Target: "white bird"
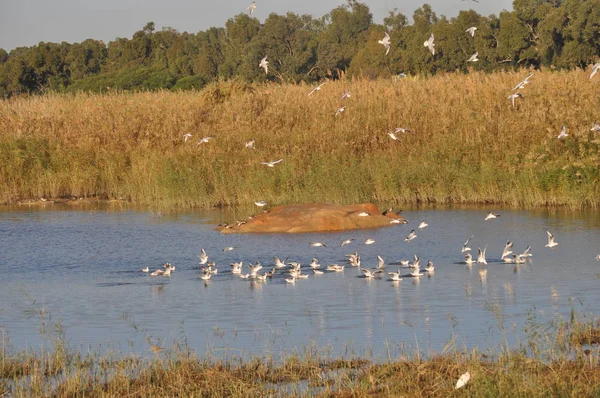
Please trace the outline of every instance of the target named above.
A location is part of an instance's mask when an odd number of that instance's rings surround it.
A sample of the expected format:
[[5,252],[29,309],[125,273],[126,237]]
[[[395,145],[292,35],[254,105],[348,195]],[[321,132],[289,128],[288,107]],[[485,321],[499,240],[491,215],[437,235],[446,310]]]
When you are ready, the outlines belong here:
[[316,269],[313,269],[313,273],[316,275],[320,275],[324,274],[324,272],[320,270]]
[[396,135],[395,132],[388,132],[388,134],[392,140],[399,141],[399,139]]
[[366,239],[364,243],[366,244],[364,245],[370,245],[376,242],[375,241],[375,240],[371,238],[367,238],[369,239]]
[[193,134],[187,133],[183,135],[184,141],[185,142],[187,142],[189,139],[190,137],[191,139],[192,135]]
[[385,262],[383,258],[379,255],[377,256],[378,262],[377,269],[384,269],[385,267]]
[[591,73],[589,78],[592,79],[595,74],[599,71],[600,71],[600,62],[597,63],[593,65]]
[[256,276],[258,271],[263,268],[259,261],[255,265],[251,264],[247,265],[250,269],[250,275],[251,277],[255,277]]
[[476,262],[474,261],[472,255],[468,252],[466,252],[465,257],[465,264],[470,265],[471,265]]
[[345,111],[345,107],[343,106],[336,111],[334,116],[338,116],[340,114]]
[[348,239],[344,240],[342,243],[341,241],[340,247],[344,247],[343,246],[351,243],[354,239]]
[[258,201],[254,202],[256,206],[260,207],[264,207],[267,206],[267,202],[263,200]]
[[327,247],[324,243],[318,242],[311,242],[309,243],[311,247]]
[[398,219],[392,219],[388,222],[391,224],[401,224],[402,222],[402,220]]
[[512,248],[514,243],[510,241],[507,241],[501,257],[503,259],[513,253],[510,249]]
[[251,6],[247,7],[248,10],[250,15],[255,11],[256,7],[256,2],[254,1],[249,5]]
[[339,99],[341,100],[346,99],[351,97],[351,95],[349,91],[344,92],[343,94]]
[[241,274],[240,272],[239,277],[242,279],[248,279],[250,278],[250,274]]
[[475,31],[479,28],[475,27],[472,27],[468,28],[465,32],[469,33],[473,38],[475,34]]
[[468,245],[470,241],[474,236],[474,235],[469,238],[465,242],[462,248],[461,252],[464,253],[470,251],[471,249]]
[[600,261],[600,254],[599,254],[594,258],[598,261]]
[[524,80],[518,83],[512,90],[512,91],[516,91],[520,89],[524,88],[524,86],[530,83],[529,80],[533,75],[533,73],[529,74]]
[[201,253],[199,257],[200,261],[200,264],[203,265],[207,263],[208,259],[208,257],[206,252],[202,247],[201,252]]
[[399,272],[388,272],[388,275],[390,275],[390,279],[393,281],[398,281],[402,280],[400,270],[397,271]]
[[524,97],[521,93],[517,92],[515,92],[507,97],[507,99],[509,99],[511,101],[512,107],[515,107],[515,102],[517,98],[524,98]]
[[404,268],[410,267],[410,261],[408,260],[400,260],[400,264],[404,267],[406,267]]
[[357,215],[360,217],[367,217],[371,215],[367,212],[363,212],[365,211],[362,212]]
[[267,60],[267,56],[265,56],[259,63],[258,67],[264,69],[266,75],[268,72],[268,66],[269,62]]
[[378,43],[383,45],[386,49],[386,54],[387,56],[390,50],[390,37],[388,33],[386,31],[385,34],[384,38],[378,41]]
[[478,248],[478,254],[477,263],[487,265],[486,255],[487,245],[482,251],[481,248]]
[[272,168],[273,167],[277,164],[283,161],[283,159],[279,159],[279,160],[267,162],[262,162],[259,164],[264,165],[265,165]]
[[565,138],[569,135],[567,133],[567,129],[566,125],[563,125],[559,134],[557,138],[560,139]]
[[397,133],[412,133],[413,131],[413,130],[406,128],[401,127],[397,127],[394,132]]
[[495,214],[491,211],[490,211],[485,218],[485,221],[487,221],[491,219],[496,219],[494,218],[500,217],[500,214]]
[[378,274],[383,272],[384,271],[380,269],[376,270],[371,270],[363,268],[360,268],[360,270],[366,278],[370,279],[374,277]]
[[599,132],[600,134],[600,123],[599,123],[596,121],[595,121],[593,126],[590,131],[592,131]]
[[529,245],[521,255],[520,253],[520,256],[525,257],[532,257],[531,250],[531,246]]
[[141,271],[145,273],[148,273],[149,271],[149,267],[144,267],[146,268],[142,268]]
[[343,266],[336,264],[330,264],[332,265],[328,265],[326,268],[327,271],[341,272],[344,271],[345,266]]
[[251,140],[245,143],[245,148],[250,149],[255,149],[255,140],[253,137]]
[[296,278],[294,277],[290,278],[285,278],[285,282],[287,282],[289,284],[295,284]]
[[284,261],[281,261],[278,257],[274,257],[274,264],[275,268],[281,269],[279,268],[284,268],[286,267],[285,263],[285,259]]
[[428,47],[433,56],[434,54],[435,56],[435,48],[434,39],[434,35],[432,32],[428,40],[423,43],[424,47]]
[[414,228],[405,239],[406,242],[409,242],[417,237]]
[[558,244],[559,243],[555,242],[554,237],[549,231],[546,231],[548,236],[548,243],[544,246],[551,248],[557,246]]
[[226,252],[234,250],[235,247],[231,246],[223,248],[223,252]]
[[478,52],[476,52],[466,61],[469,62],[477,62],[479,61],[478,56]]
[[414,254],[414,260],[413,262],[410,266],[410,268],[415,268],[419,269],[420,267],[420,258],[415,255]]
[[200,277],[201,279],[207,281],[205,280],[210,280],[212,276],[213,275],[209,272],[207,273],[205,273]]
[[455,388],[456,389],[458,389],[464,386],[469,382],[470,378],[470,374],[471,373],[467,372],[460,376],[460,377],[457,381]]
[[416,268],[409,274],[413,277],[419,277],[424,275],[425,274],[420,272],[420,268]]
[[321,267],[321,265],[318,261],[318,260],[319,259],[313,258],[311,263],[309,265],[312,269],[316,269]]
[[232,274],[241,274],[243,263],[244,262],[239,262],[235,263],[235,262],[230,264]]
[[328,82],[325,82],[320,84],[309,92],[308,96],[311,96],[314,92],[319,91],[320,91],[323,86],[324,85]]
[[425,268],[425,272],[426,271],[429,273],[433,273],[435,271],[435,267],[433,263],[429,260]]
[[423,221],[419,224],[418,229],[422,229],[428,226],[428,224],[424,221]]
[[215,138],[213,137],[215,136],[207,136],[209,137],[204,137],[199,140],[197,144],[198,145],[205,143],[209,143],[210,140]]
[[151,273],[150,275],[153,276],[158,276],[166,274],[164,273],[166,272],[160,269],[157,269],[157,270]]

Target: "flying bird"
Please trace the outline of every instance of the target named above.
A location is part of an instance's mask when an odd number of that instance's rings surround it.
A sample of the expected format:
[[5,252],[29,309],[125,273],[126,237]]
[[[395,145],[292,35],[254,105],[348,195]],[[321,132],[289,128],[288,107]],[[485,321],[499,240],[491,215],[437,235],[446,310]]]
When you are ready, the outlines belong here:
[[491,211],[490,211],[485,218],[485,221],[487,221],[491,219],[496,219],[494,218],[500,217],[500,214],[495,214]]
[[464,386],[469,382],[470,378],[470,374],[471,373],[467,372],[460,376],[460,377],[457,381],[455,388],[456,389],[458,389]]
[[369,239],[366,239],[364,243],[366,244],[364,245],[370,245],[375,243],[375,240],[371,238],[367,238]]
[[351,243],[354,239],[347,239],[343,241],[340,245],[340,247],[344,247],[343,246]]
[[487,245],[482,251],[481,248],[478,248],[478,254],[477,263],[487,265],[486,255]]
[[562,139],[567,137],[568,136],[567,132],[567,128],[566,125],[563,125],[559,134],[557,137],[558,139]]
[[256,201],[255,204],[256,206],[261,207],[267,206],[267,202],[263,200],[259,200],[261,201]]
[[412,133],[413,131],[413,130],[406,128],[400,127],[396,127],[394,133]]
[[255,140],[253,137],[251,140],[245,143],[245,148],[248,149],[255,149]]
[[193,134],[187,133],[183,135],[184,141],[185,142],[187,142],[189,139],[190,137],[191,139],[192,135]]
[[470,251],[471,249],[468,245],[470,241],[474,236],[474,235],[467,239],[467,240],[464,244],[462,248],[461,253],[464,253]]
[[414,228],[405,239],[406,242],[409,242],[417,237]]
[[388,132],[388,134],[392,140],[399,141],[399,139],[396,135],[395,132]]
[[336,111],[334,116],[338,116],[340,114],[345,111],[345,107],[343,106]]
[[512,107],[515,107],[515,102],[517,98],[524,98],[524,97],[521,93],[517,92],[516,92],[507,97],[507,99],[509,99],[511,101]]
[[347,92],[344,92],[342,96],[339,98],[340,100],[350,98],[351,96],[350,92],[349,91],[345,91]]
[[516,91],[520,89],[524,88],[524,86],[530,83],[529,80],[533,75],[533,73],[531,73],[522,81],[517,84],[512,90],[512,91]]
[[324,85],[328,82],[325,82],[320,84],[309,92],[308,96],[311,96],[314,92],[319,91],[320,91],[323,86]]
[[250,15],[255,11],[256,7],[256,3],[254,0],[247,9]]
[[424,221],[423,221],[419,224],[418,229],[422,229],[428,226],[428,224]]
[[600,123],[599,123],[596,121],[595,121],[593,126],[590,131],[600,132]]
[[272,168],[277,164],[283,161],[283,159],[281,159],[277,160],[268,162],[263,162],[259,163],[262,165],[265,165]]
[[383,45],[386,49],[386,53],[385,55],[387,56],[390,50],[390,37],[388,33],[386,31],[384,38],[378,41],[378,43]]
[[559,243],[555,242],[554,237],[549,231],[546,231],[548,236],[548,243],[544,246],[551,248],[557,246],[558,244]]
[[424,47],[428,47],[432,54],[433,55],[435,55],[435,48],[434,39],[434,35],[432,32],[428,40],[423,43]]
[[597,63],[592,66],[592,71],[589,78],[592,79],[595,74],[599,71],[600,71],[600,62]]
[[472,36],[470,37],[474,37],[475,33],[475,31],[479,28],[475,27],[471,27],[469,28],[464,32],[470,33],[469,34]]
[[324,243],[318,242],[310,242],[310,246],[313,247],[327,247]]
[[209,137],[204,137],[199,140],[197,144],[198,145],[205,143],[209,143],[210,140],[215,138],[213,137],[215,136],[207,136]]
[[466,61],[469,62],[477,62],[480,60],[476,57],[478,57],[478,52],[476,52]]
[[259,68],[263,68],[266,75],[268,72],[268,65],[267,56],[265,56],[260,62],[258,66]]
[[512,248],[514,243],[511,241],[507,241],[501,257],[503,259],[513,253],[510,249]]

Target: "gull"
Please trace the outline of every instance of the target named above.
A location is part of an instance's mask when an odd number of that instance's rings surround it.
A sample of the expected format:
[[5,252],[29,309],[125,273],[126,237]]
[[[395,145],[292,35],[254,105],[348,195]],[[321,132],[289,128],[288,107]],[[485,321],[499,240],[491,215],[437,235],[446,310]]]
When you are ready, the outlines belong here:
[[478,52],[476,52],[466,61],[469,62],[477,62],[480,60],[476,57],[478,57]]
[[311,96],[314,92],[319,91],[321,90],[322,86],[326,84],[328,82],[326,82],[319,84],[319,85],[309,92],[308,96]]
[[378,43],[383,45],[386,49],[386,53],[385,55],[387,56],[390,50],[390,37],[388,33],[386,31],[385,34],[384,38],[378,41]]
[[328,265],[326,268],[327,271],[341,272],[344,271],[345,266],[343,266],[336,264],[330,264],[332,265]]
[[433,263],[429,260],[425,268],[425,272],[426,271],[429,273],[433,273],[435,269],[435,267]]
[[397,127],[394,132],[397,133],[412,133],[413,131],[413,130],[406,128],[401,127]]
[[503,259],[513,253],[510,249],[512,248],[514,243],[510,241],[507,241],[501,257]]
[[475,31],[479,28],[475,27],[472,27],[468,28],[465,32],[469,33],[473,38],[475,34]]
[[266,281],[267,277],[268,277],[266,273],[262,275],[258,274],[256,275],[256,279],[258,279],[260,281]]
[[455,388],[456,389],[458,389],[464,386],[469,382],[470,378],[470,374],[471,373],[467,372],[460,376],[460,377],[457,381]]
[[406,242],[409,242],[417,237],[414,228],[405,239]]
[[320,270],[316,269],[313,269],[313,273],[316,275],[320,275],[324,274],[324,272]]
[[285,282],[287,282],[289,284],[295,284],[296,278],[294,277],[290,278],[292,279],[286,278],[285,277]]
[[393,77],[393,81],[396,82],[399,80],[400,80],[407,77],[408,76],[404,73],[399,73],[401,74],[395,75]]
[[259,164],[269,167],[273,168],[275,165],[283,161],[283,159],[279,159],[279,160],[267,162],[262,162]]
[[290,262],[288,263],[291,268],[290,273],[294,272],[298,272],[301,268],[301,264],[298,262]]
[[150,275],[153,276],[158,276],[166,274],[164,273],[166,272],[160,269],[157,269],[157,270],[151,273]]
[[231,269],[232,267],[231,272],[233,274],[241,274],[243,263],[244,262],[240,262],[234,263],[236,262],[230,264]]
[[234,250],[235,247],[231,246],[223,248],[223,252],[226,252]]
[[334,116],[338,116],[340,114],[345,111],[345,107],[343,106],[336,111]]
[[207,272],[211,274],[217,274],[218,272],[218,268],[217,270],[215,262],[210,262],[212,263],[208,263],[208,268],[205,269],[205,272]]
[[212,274],[208,272],[205,272],[200,278],[203,280],[210,280],[212,276]]
[[170,269],[168,270],[175,271],[176,269],[176,267],[167,262],[167,263],[162,264],[163,268],[165,268],[165,270]]
[[258,66],[259,68],[263,68],[266,75],[268,72],[268,65],[267,56],[265,56],[260,62]]
[[414,260],[412,265],[409,266],[412,268],[420,269],[420,259],[415,254],[414,256]]
[[371,215],[367,212],[364,211],[360,213],[357,215],[360,217],[367,217]]
[[390,279],[393,281],[398,281],[402,280],[400,270],[397,271],[399,272],[388,272],[388,275],[390,275]]
[[301,271],[298,271],[297,275],[295,277],[298,279],[308,279],[309,275],[307,274],[301,274]]
[[433,55],[435,55],[435,48],[434,39],[434,35],[432,32],[428,40],[423,43],[424,47],[428,47],[432,54]]
[[261,268],[262,270],[262,266],[259,261],[258,263],[257,261],[256,265],[250,264],[248,265],[250,269],[250,275],[251,277],[255,277],[257,273]]
[[522,81],[517,84],[512,90],[512,91],[516,91],[522,88],[524,88],[525,85],[529,84],[529,80],[533,75],[533,73],[531,73]]
[[197,144],[198,145],[205,143],[209,143],[210,140],[215,138],[213,137],[215,136],[207,136],[209,137],[204,137],[199,140]]
[[594,258],[598,261],[600,261],[600,254],[599,254]]
[[366,239],[364,243],[366,244],[364,245],[370,245],[376,242],[375,241],[375,240],[371,238],[367,238],[369,239]]
[[354,239],[348,239],[344,240],[342,243],[341,241],[340,247],[344,247],[343,246],[351,243]]
[[187,142],[189,139],[190,137],[191,139],[192,135],[193,134],[187,133],[183,135],[184,141],[185,142]]
[[551,248],[557,246],[558,244],[559,243],[555,242],[554,237],[549,231],[546,231],[548,236],[548,243],[544,246]]
[[142,268],[141,271],[145,273],[148,273],[149,271],[149,267],[144,267],[146,268]]
[[250,274],[239,274],[239,277],[242,279],[248,279],[250,278]]
[[600,132],[600,123],[599,123],[596,121],[595,121],[593,126],[590,131]]
[[566,125],[563,125],[559,134],[557,138],[560,139],[565,138],[569,135],[567,133],[567,129]]
[[402,220],[398,219],[392,219],[388,222],[391,224],[401,224],[402,222]]
[[496,219],[494,218],[500,217],[500,214],[495,214],[491,211],[490,211],[485,218],[485,221],[487,221],[491,219]]
[[531,251],[531,247],[530,244],[520,256],[525,257],[532,257]]
[[269,278],[272,278],[274,275],[276,271],[275,267],[274,269],[273,267],[269,272],[265,273],[265,276]]
[[251,140],[245,143],[245,148],[250,149],[255,149],[255,140],[253,137]]
[[407,268],[405,267],[410,267],[410,261],[408,260],[400,260],[400,264],[404,267]]
[[513,262],[517,264],[522,264],[526,262],[526,258],[521,254],[513,254]]
[[171,268],[167,268],[164,272],[163,270],[162,276],[168,276],[170,277],[172,270]]
[[379,255],[377,256],[378,262],[377,269],[384,269],[385,267],[385,262],[383,258]]
[[384,271],[380,269],[376,270],[371,270],[363,268],[360,268],[360,270],[367,279],[370,279],[374,277],[378,274],[383,272]]
[[423,221],[419,224],[418,229],[422,229],[428,226],[428,224],[424,221]]
[[256,2],[254,1],[249,5],[251,6],[247,7],[248,10],[250,15],[255,11],[256,7]]
[[202,247],[201,252],[201,253],[199,257],[200,261],[200,264],[203,265],[207,263],[208,259],[208,257],[206,252]]
[[476,262],[474,261],[472,255],[468,252],[466,252],[465,257],[465,262],[467,265],[471,265]]
[[478,248],[478,254],[477,263],[487,265],[486,254],[486,253],[487,245],[482,251],[481,248]]
[[396,135],[395,132],[388,132],[388,134],[392,140],[399,141],[399,139]]
[[321,264],[319,264],[318,259],[314,258],[313,258],[311,263],[309,265],[312,269],[316,269],[321,267]]
[[515,102],[517,98],[524,98],[524,97],[521,93],[517,92],[515,92],[515,93],[508,96],[507,99],[509,99],[511,101],[512,107],[515,107]]
[[285,259],[284,261],[281,261],[278,257],[274,257],[274,262],[275,268],[281,269],[279,268],[284,268],[286,267],[285,263]]
[[311,242],[308,244],[312,247],[327,247],[324,243],[318,242]]
[[263,200],[259,200],[261,201],[254,202],[256,206],[261,207],[267,206],[267,202]]
[[339,99],[341,100],[346,99],[351,97],[351,95],[349,91],[344,92],[343,94]]
[[600,70],[600,62],[597,63],[592,66],[592,71],[589,78],[592,79],[595,74]]
[[425,274],[420,272],[420,268],[416,267],[410,274],[410,276],[415,277],[419,277],[424,275]]

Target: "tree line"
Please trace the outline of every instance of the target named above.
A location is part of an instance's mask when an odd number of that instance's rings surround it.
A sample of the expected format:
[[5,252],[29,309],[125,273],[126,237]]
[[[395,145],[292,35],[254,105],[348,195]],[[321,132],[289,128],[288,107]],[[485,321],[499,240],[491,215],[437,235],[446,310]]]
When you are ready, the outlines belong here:
[[[438,17],[427,3],[415,11],[411,19],[396,10],[390,12],[381,24],[376,24],[367,5],[356,0],[347,0],[346,4],[339,6],[321,18],[291,13],[284,15],[270,14],[263,23],[250,15],[242,13],[228,20],[223,27],[214,27],[194,34],[167,28],[157,31],[153,22],[148,23],[130,39],[118,38],[106,44],[102,41],[89,39],[80,43],[41,43],[31,47],[19,47],[8,52],[0,48],[0,97],[44,92],[171,89],[175,90],[200,89],[211,81],[237,78],[252,82],[274,81],[295,83],[303,81],[310,83],[346,75],[373,78],[394,76],[398,74],[434,74],[440,72],[479,70],[488,72],[525,67],[584,68],[600,56],[600,0],[513,0],[513,11],[504,11],[497,15],[483,16],[472,10],[463,10],[454,18]],[[432,32],[435,36],[436,54],[432,55],[422,44]],[[391,36],[391,47],[388,56],[379,42],[386,32]],[[269,57],[269,74],[257,67],[264,55]],[[474,64],[466,61],[476,51],[480,60]],[[473,38],[466,30],[473,26],[478,28]]]

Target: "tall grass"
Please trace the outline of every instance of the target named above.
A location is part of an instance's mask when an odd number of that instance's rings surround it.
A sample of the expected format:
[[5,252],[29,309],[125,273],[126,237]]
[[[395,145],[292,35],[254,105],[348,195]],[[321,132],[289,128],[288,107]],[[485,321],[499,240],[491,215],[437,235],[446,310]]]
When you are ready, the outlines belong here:
[[[404,204],[427,203],[489,203],[528,207],[551,205],[577,207],[600,205],[600,134],[589,131],[595,119],[600,119],[599,83],[581,71],[536,73],[524,90],[525,99],[514,109],[507,98],[513,86],[529,72],[449,74],[428,78],[407,78],[394,83],[390,81],[344,80],[327,83],[320,91],[308,98],[310,87],[302,85],[249,85],[235,81],[211,85],[200,92],[125,93],[54,95],[0,101],[0,201],[9,203],[31,198],[97,197],[107,199],[125,199],[137,203],[184,207],[247,204],[261,198],[271,203],[388,201]],[[414,133],[401,134],[400,142],[392,141],[386,133],[397,127],[409,127]],[[285,161],[271,169],[258,163],[281,158]],[[564,141],[556,138],[563,124],[567,124],[569,135]],[[196,145],[199,137],[216,136],[209,144]],[[256,138],[256,150],[244,149],[244,142]],[[343,101],[338,98],[348,89],[353,97]],[[347,111],[334,118],[335,110],[344,105]],[[193,133],[192,139],[184,144],[183,133]]]

